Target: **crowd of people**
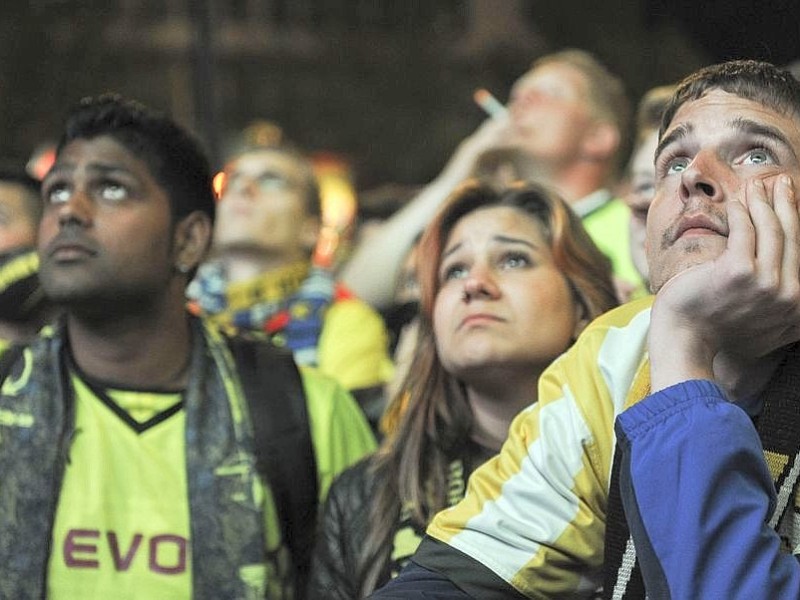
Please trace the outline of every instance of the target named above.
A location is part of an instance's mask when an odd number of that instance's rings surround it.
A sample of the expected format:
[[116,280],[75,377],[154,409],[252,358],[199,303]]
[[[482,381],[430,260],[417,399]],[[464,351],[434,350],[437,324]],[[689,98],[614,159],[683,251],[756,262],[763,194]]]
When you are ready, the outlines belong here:
[[633,112],[622,81],[587,51],[564,50],[538,58],[513,86],[509,102],[460,143],[440,174],[344,256],[319,252],[323,204],[313,162],[282,136],[239,135],[217,179],[198,140],[166,115],[116,94],[84,99],[68,114],[51,166],[40,180],[20,168],[0,172],[0,598],[450,599],[465,598],[800,598],[800,393],[795,376],[800,370],[800,80],[768,63],[744,60],[711,65],[645,94]]

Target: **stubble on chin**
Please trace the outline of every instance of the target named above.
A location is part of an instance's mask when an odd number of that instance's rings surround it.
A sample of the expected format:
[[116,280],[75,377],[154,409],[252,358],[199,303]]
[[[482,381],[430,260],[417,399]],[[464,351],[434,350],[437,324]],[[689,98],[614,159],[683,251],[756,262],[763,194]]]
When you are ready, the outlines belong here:
[[666,251],[661,251],[662,259],[657,268],[651,268],[651,290],[656,294],[669,280],[690,268],[714,259],[718,254],[709,252],[707,241],[699,238],[680,240]]

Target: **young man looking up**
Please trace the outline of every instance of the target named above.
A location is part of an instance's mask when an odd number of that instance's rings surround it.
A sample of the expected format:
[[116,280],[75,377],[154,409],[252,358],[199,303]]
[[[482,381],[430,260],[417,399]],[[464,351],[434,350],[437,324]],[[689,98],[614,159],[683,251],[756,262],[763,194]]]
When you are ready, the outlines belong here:
[[310,161],[293,147],[283,143],[265,143],[247,140],[226,163],[224,187],[219,202],[213,238],[212,256],[188,290],[194,306],[219,326],[264,333],[276,343],[292,350],[299,364],[315,365],[365,402],[373,396],[380,396],[383,384],[391,378],[392,368],[388,352],[388,338],[380,315],[335,282],[331,270],[311,263],[320,228],[321,202],[319,188]]
[[[290,598],[295,576],[292,560],[303,563],[303,556],[288,556],[282,528],[281,498],[271,492],[278,480],[266,481],[259,469],[252,408],[271,393],[247,383],[264,378],[264,363],[240,360],[233,343],[185,312],[185,285],[207,250],[213,221],[214,204],[208,163],[194,141],[172,121],[114,97],[85,101],[69,116],[54,165],[43,181],[44,210],[38,237],[42,284],[48,296],[64,310],[64,320],[18,354],[0,390],[0,473],[0,597],[110,598],[123,591],[128,598]],[[307,411],[314,464],[300,465],[315,471],[320,495],[324,494],[333,475],[374,447],[369,430],[350,397],[331,381],[311,372],[303,372],[300,403]],[[276,369],[282,364],[275,349],[251,346],[258,356],[271,355]],[[285,410],[271,418],[285,419],[290,410],[288,396]]]
[[[800,222],[797,187],[800,177],[800,81],[766,63],[738,61],[703,69],[682,81],[666,110],[656,153],[656,193],[646,223],[649,271],[656,297],[632,303],[603,316],[587,329],[575,346],[542,376],[538,403],[518,417],[500,456],[473,475],[465,501],[436,517],[414,560],[418,563],[375,598],[425,598],[591,597],[602,582],[605,597],[702,598],[797,598],[800,588],[800,531],[797,484],[800,439],[798,378],[800,374]],[[632,564],[638,553],[644,585]]]

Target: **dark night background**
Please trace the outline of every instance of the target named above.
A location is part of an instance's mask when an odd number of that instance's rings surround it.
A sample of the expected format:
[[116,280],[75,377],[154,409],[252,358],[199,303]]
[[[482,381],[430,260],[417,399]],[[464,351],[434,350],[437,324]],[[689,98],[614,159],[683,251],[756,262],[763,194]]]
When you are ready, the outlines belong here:
[[538,55],[567,46],[591,50],[626,80],[632,100],[651,86],[673,81],[704,64],[730,58],[758,58],[785,65],[800,59],[800,9],[796,0],[755,3],[741,0],[611,0],[603,3],[586,0],[109,0],[6,0],[0,14],[0,159],[22,163],[37,145],[56,136],[66,110],[80,98],[112,89],[168,112],[199,135],[217,160],[230,133],[259,117],[281,124],[288,136],[310,151],[332,151],[351,161],[359,190],[394,182],[411,185],[425,182],[436,174],[459,140],[473,130],[484,117],[471,98],[474,88],[486,87],[505,102],[511,84]]

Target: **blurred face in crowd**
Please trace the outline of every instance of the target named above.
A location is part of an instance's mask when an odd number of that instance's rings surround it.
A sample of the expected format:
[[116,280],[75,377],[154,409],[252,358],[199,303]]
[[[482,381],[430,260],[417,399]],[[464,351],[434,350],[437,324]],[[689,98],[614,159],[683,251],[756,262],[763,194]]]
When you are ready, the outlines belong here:
[[34,219],[29,203],[38,200],[27,197],[32,192],[19,183],[0,181],[0,253],[23,247],[32,247],[35,243],[38,223]]
[[318,219],[308,212],[305,196],[307,192],[302,169],[291,156],[278,152],[266,150],[244,153],[229,163],[226,168],[226,183],[218,206],[214,235],[214,244],[219,249],[237,248],[258,250],[290,261],[307,259],[318,232]]
[[437,351],[446,370],[465,381],[481,376],[483,370],[496,366],[527,369],[543,368],[568,347],[579,326],[579,310],[566,279],[556,266],[539,222],[521,209],[503,206],[492,206],[478,209],[462,217],[453,228],[445,243],[439,270],[439,289],[434,302],[433,322]]
[[645,249],[646,241],[646,221],[649,208],[655,193],[655,167],[653,163],[653,159],[658,141],[658,130],[650,130],[635,149],[630,161],[629,174],[629,189],[624,198],[631,210],[630,232],[631,244],[631,254],[635,266],[644,279],[648,278],[648,268]]
[[557,162],[572,160],[580,151],[585,134],[593,122],[588,98],[587,81],[582,73],[570,65],[553,62],[539,66],[521,77],[513,86],[510,98],[511,121],[513,126],[512,143],[517,144],[539,160]]
[[797,186],[800,181],[800,124],[796,115],[778,112],[759,103],[719,90],[711,90],[699,99],[687,102],[679,108],[663,135],[656,157],[656,191],[647,219],[647,248],[652,288],[656,292],[673,276],[692,266],[714,259],[727,247],[728,227],[725,204],[736,201],[745,203],[747,186],[758,179],[763,183],[770,198],[778,175],[784,173],[789,174]]
[[110,136],[74,140],[64,147],[42,185],[44,211],[39,230],[38,248],[41,262],[40,277],[46,293],[58,303],[92,303],[136,306],[145,305],[162,296],[175,270],[176,259],[173,238],[176,229],[172,219],[170,202],[166,191],[154,178],[145,163]]

